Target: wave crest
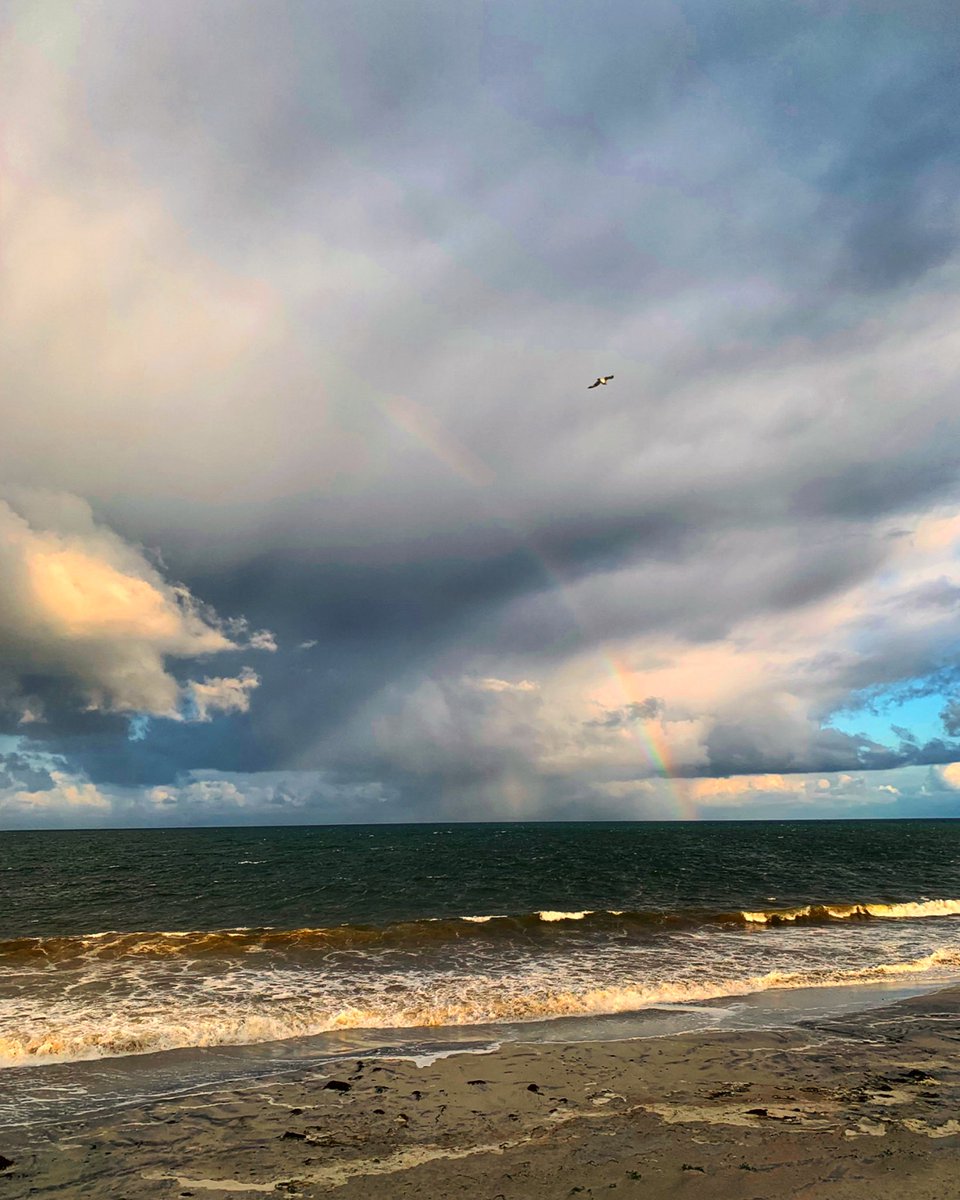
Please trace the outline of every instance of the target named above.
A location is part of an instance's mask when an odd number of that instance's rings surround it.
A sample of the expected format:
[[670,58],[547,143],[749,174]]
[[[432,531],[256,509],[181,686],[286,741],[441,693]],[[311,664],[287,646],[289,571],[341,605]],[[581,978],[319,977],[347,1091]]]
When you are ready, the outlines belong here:
[[781,909],[730,911],[704,909],[654,910],[543,910],[517,915],[497,914],[418,919],[382,925],[349,925],[299,929],[241,928],[204,931],[106,932],[75,936],[14,938],[0,941],[0,965],[41,960],[49,964],[128,958],[232,958],[256,953],[309,954],[318,951],[406,950],[454,943],[463,939],[510,940],[553,939],[596,933],[628,933],[639,938],[660,933],[715,926],[745,927],[824,923],[875,919],[908,920],[960,916],[960,899],[923,899],[888,903],[867,901],[844,904],[809,904]]
[[914,919],[960,915],[960,899],[939,899],[886,904],[869,902],[845,905],[807,905],[794,908],[753,911],[743,911],[742,916],[747,923],[773,925],[785,923],[867,919]]

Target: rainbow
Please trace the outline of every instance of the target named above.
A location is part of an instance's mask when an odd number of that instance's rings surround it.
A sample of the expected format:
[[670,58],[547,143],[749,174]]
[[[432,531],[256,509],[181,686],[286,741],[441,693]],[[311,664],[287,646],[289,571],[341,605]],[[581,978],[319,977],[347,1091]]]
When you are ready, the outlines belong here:
[[[645,750],[648,758],[667,786],[667,793],[678,818],[682,820],[698,820],[700,810],[688,797],[686,791],[677,779],[669,750],[659,722],[638,720],[634,724],[637,739]],[[612,676],[625,698],[625,703],[639,703],[646,699],[638,685],[636,674],[622,660],[606,650],[600,650],[608,665]]]
[[[551,583],[580,630],[588,630],[589,623],[579,611],[570,588],[559,569],[504,512],[498,509],[487,490],[496,480],[495,472],[473,452],[463,445],[446,430],[434,415],[407,397],[389,396],[375,401],[381,412],[390,422],[425,448],[454,474],[480,492],[484,506],[500,525],[510,529],[519,544],[528,552]],[[700,813],[676,777],[669,750],[659,722],[638,720],[631,725],[635,739],[656,776],[665,781],[665,796],[678,820],[697,820]],[[622,694],[625,704],[639,703],[644,699],[635,674],[620,658],[601,645],[598,652],[607,672]]]
[[493,471],[474,454],[451,436],[427,409],[406,397],[392,396],[377,401],[378,406],[393,424],[425,446],[432,454],[455,474],[476,487],[484,487],[494,482],[495,478]]

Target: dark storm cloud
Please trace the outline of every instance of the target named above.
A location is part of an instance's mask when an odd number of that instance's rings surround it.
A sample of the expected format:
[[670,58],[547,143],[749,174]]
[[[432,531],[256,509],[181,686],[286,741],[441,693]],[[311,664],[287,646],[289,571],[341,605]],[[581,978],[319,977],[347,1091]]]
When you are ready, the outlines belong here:
[[[81,739],[96,736],[112,739],[126,735],[129,720],[119,714],[87,710],[82,693],[74,684],[61,678],[30,673],[20,673],[19,688],[6,707],[0,709],[0,732],[9,736],[23,733],[43,741],[61,737],[77,737]],[[43,716],[43,722],[22,724],[22,715],[24,706]]]
[[867,290],[887,288],[911,281],[945,260],[957,245],[958,186],[960,182],[955,121],[958,82],[948,60],[960,47],[955,21],[943,29],[945,36],[940,61],[916,61],[911,72],[895,77],[879,90],[862,116],[860,130],[847,158],[826,175],[825,183],[843,207],[852,209],[845,235],[845,256],[840,269],[855,287]]
[[804,742],[802,730],[790,730],[789,737],[777,737],[780,732],[775,718],[762,727],[759,722],[744,724],[718,722],[707,739],[710,775],[725,776],[771,772],[778,773],[876,771],[915,765],[952,763],[960,759],[960,742],[932,739],[920,746],[915,739],[903,739],[894,747],[881,744],[863,734],[848,734],[832,728],[817,729]]
[[956,699],[951,699],[941,712],[940,716],[947,734],[954,738],[960,735],[960,700]]
[[[168,782],[186,768],[273,770],[302,761],[307,748],[331,736],[391,680],[409,676],[422,663],[446,654],[453,663],[472,645],[555,660],[590,642],[597,633],[674,632],[696,641],[724,635],[746,613],[803,604],[865,574],[878,560],[870,543],[826,542],[818,565],[814,548],[783,550],[781,534],[758,559],[742,559],[723,545],[687,560],[664,541],[662,577],[643,527],[635,530],[634,562],[642,580],[592,579],[590,567],[616,544],[624,557],[630,530],[611,529],[606,552],[599,535],[592,544],[579,526],[568,536],[554,529],[549,562],[558,564],[571,587],[583,580],[588,624],[578,620],[543,557],[507,544],[498,555],[479,554],[394,564],[312,564],[295,555],[274,554],[233,572],[190,572],[193,587],[213,604],[241,607],[255,626],[271,618],[283,650],[257,664],[261,683],[252,711],[202,727],[153,722],[144,742],[126,741],[126,723],[93,738],[95,718],[87,714],[85,734],[61,744],[96,782],[135,783]],[[308,633],[317,644],[291,664],[292,650]],[[632,706],[632,718],[656,716],[652,707]],[[703,611],[701,599],[713,580],[709,614]],[[602,722],[619,721],[623,714],[610,714]],[[227,658],[223,670],[235,669]]]
[[860,520],[906,511],[949,491],[956,481],[956,460],[949,440],[939,443],[897,447],[875,461],[861,461],[841,465],[838,469],[831,463],[831,469],[806,480],[795,492],[795,508],[814,519],[818,517]]
[[22,744],[39,753],[55,753],[93,783],[132,787],[172,782],[188,766],[256,771],[264,768],[265,762],[250,739],[249,724],[241,717],[231,717],[209,726],[191,727],[165,722],[150,723],[143,738],[132,739],[130,721],[89,720],[72,722],[73,728],[64,728],[66,722],[18,730]]
[[[499,288],[575,290],[578,302],[622,306],[625,296],[670,289],[672,271],[712,272],[749,246],[755,264],[787,265],[782,253],[799,239],[844,243],[837,270],[852,272],[856,286],[889,286],[929,267],[951,243],[950,176],[955,99],[955,23],[939,6],[922,4],[884,20],[857,6],[738,6],[719,17],[712,4],[602,5],[487,5],[483,6],[336,4],[282,6],[269,16],[213,2],[200,9],[176,3],[146,12],[116,7],[105,32],[90,21],[88,57],[79,64],[87,110],[99,134],[129,152],[205,222],[229,215],[240,238],[266,223],[305,219],[299,203],[318,185],[347,187],[369,169],[396,186],[400,202],[383,215],[407,234],[443,239],[476,272]],[[838,206],[811,209],[805,229],[784,230],[781,212],[752,200],[737,178],[745,152],[755,173],[758,150],[779,168],[809,179]],[[681,202],[687,221],[670,220],[661,207]],[[759,144],[736,135],[737,122],[760,138]],[[723,204],[724,240],[712,237]],[[793,270],[808,270],[809,252],[794,259]],[[741,227],[737,204],[747,200],[749,221]],[[688,193],[713,192],[708,208]],[[128,48],[120,64],[111,55],[116,43]],[[354,222],[337,230],[349,239]]]
[[[207,568],[189,555],[170,557],[172,566],[215,605],[239,605],[255,626],[263,613],[271,613],[280,641],[316,639],[326,653],[348,652],[357,642],[421,653],[463,633],[464,626],[498,615],[511,601],[555,592],[558,576],[571,582],[636,561],[670,563],[687,556],[689,547],[703,541],[688,519],[679,514],[653,512],[648,514],[578,515],[547,517],[532,537],[522,528],[466,528],[453,538],[438,533],[421,543],[407,542],[399,559],[395,547],[370,545],[337,561],[316,561],[327,554],[321,545],[314,552],[293,542],[249,558],[235,569],[215,563]],[[850,571],[849,552],[844,561]]]
[[861,711],[877,714],[918,699],[949,694],[956,688],[960,674],[957,664],[957,644],[951,622],[948,626],[949,637],[924,644],[911,637],[898,638],[894,631],[887,639],[881,637],[875,653],[858,659],[848,657],[833,664],[830,672],[846,701],[835,706],[837,711]]

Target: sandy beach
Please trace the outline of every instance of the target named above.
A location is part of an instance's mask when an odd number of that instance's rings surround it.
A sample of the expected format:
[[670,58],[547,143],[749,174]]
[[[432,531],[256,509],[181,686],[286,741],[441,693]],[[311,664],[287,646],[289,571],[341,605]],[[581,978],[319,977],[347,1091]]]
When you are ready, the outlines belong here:
[[346,1059],[295,1080],[265,1081],[232,1091],[157,1101],[73,1126],[2,1135],[0,1196],[182,1197],[220,1198],[280,1194],[385,1200],[396,1197],[481,1197],[493,1200],[607,1195],[771,1198],[950,1197],[960,1185],[960,1063],[960,989],[950,989],[834,1021],[820,1020],[785,1029],[543,1046],[512,1044],[487,1054],[457,1054],[425,1064],[396,1059]]

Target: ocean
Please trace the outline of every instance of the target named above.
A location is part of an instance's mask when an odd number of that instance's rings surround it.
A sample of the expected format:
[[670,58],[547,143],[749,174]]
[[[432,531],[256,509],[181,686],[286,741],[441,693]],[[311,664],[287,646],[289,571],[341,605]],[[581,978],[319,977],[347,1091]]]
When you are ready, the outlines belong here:
[[849,986],[925,988],[960,978],[960,821],[828,821],[824,822],[475,824],[0,833],[0,1124],[15,1108],[40,1114],[123,1076],[143,1088],[150,1069],[164,1086],[341,1052],[488,1043],[510,1037],[588,1036],[591,1031],[659,1029],[693,1028],[738,1011],[772,1013],[788,993],[810,988],[839,1005]]

